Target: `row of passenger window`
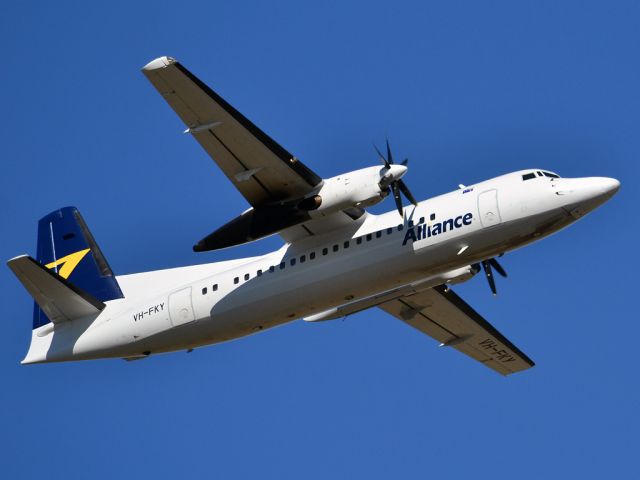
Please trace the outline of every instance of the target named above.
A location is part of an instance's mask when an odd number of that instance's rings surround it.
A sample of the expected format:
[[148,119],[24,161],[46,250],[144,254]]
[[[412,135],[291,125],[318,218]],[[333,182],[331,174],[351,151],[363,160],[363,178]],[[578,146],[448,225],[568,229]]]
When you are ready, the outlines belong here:
[[[316,259],[316,252],[312,251],[307,254],[303,254],[299,257],[293,257],[288,260],[289,265],[292,266],[299,262],[300,264]],[[385,230],[381,230],[364,235],[355,239],[355,243],[359,245],[366,241],[367,243],[374,238],[381,238]],[[271,265],[267,271],[271,273],[275,272],[276,268],[282,270],[286,268],[287,261],[283,261],[277,266]],[[392,234],[394,230],[401,231],[404,229],[404,225],[400,224],[396,227],[390,227],[386,229],[386,235]],[[352,241],[348,240],[342,243],[343,250],[350,248]],[[324,256],[328,255],[330,251],[328,247],[324,247],[320,252]],[[338,252],[340,248],[340,244],[335,244],[330,248],[334,252]],[[260,277],[265,273],[262,269],[258,269],[256,273],[256,277]],[[246,282],[251,278],[249,273],[245,273],[243,278]],[[240,277],[234,277],[233,284],[240,284]],[[208,287],[202,287],[202,295],[206,295],[208,291]],[[218,290],[218,284],[214,284],[211,290],[214,292]],[[408,228],[414,227],[414,221],[408,221]],[[425,218],[421,217],[418,223],[421,224],[425,222]],[[435,214],[430,214],[431,221],[435,220]]]

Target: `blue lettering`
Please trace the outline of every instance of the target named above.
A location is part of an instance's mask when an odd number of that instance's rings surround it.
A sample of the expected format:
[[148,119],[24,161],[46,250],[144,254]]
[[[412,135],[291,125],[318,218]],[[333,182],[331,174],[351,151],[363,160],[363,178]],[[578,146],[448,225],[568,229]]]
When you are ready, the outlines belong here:
[[416,241],[416,237],[415,232],[413,228],[408,228],[405,234],[404,240],[402,244],[404,246],[411,237],[412,241]]
[[405,235],[402,245],[406,245],[409,240],[413,241],[426,239],[436,235],[471,225],[473,217],[471,212],[430,225],[423,224],[407,229]]

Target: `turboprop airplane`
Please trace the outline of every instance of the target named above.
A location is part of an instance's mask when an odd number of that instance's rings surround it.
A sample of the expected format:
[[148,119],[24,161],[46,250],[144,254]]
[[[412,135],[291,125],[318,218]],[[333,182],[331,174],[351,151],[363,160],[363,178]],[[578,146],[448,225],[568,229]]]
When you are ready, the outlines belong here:
[[[388,143],[382,164],[323,179],[272,139],[173,58],[162,57],[150,62],[141,70],[187,126],[185,132],[195,138],[252,207],[195,244],[194,251],[207,251],[241,244],[278,233],[286,243],[276,251],[256,257],[126,275],[115,276],[76,207],[55,210],[39,221],[36,259],[23,254],[7,263],[35,301],[31,344],[23,364],[107,358],[141,359],[157,353],[185,350],[242,337],[301,318],[309,322],[338,319],[375,306],[438,341],[441,346],[454,348],[505,376],[534,366],[532,361],[449,288],[483,271],[495,295],[494,272],[507,276],[496,257],[547,236],[567,226],[610,199],[619,190],[620,182],[611,178],[563,178],[545,169],[535,168],[517,171],[461,188],[417,203],[404,181],[408,162],[395,163]],[[388,196],[393,197],[397,208],[377,216],[365,208],[383,201]],[[413,204],[404,208],[401,193]]]

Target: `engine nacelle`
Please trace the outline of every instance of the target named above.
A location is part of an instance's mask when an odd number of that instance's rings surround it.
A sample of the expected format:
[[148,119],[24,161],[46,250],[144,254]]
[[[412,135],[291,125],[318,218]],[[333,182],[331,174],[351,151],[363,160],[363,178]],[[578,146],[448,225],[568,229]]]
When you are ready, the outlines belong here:
[[464,282],[472,278],[478,271],[471,265],[466,266],[428,277],[413,283],[412,286],[416,291],[422,291],[440,285],[450,285]]
[[457,284],[462,283],[471,279],[478,271],[474,266],[469,265],[444,273],[441,277],[445,281],[441,283],[452,284]]
[[381,180],[384,176],[384,167],[369,167],[326,179],[319,191],[312,196],[306,198],[298,204],[298,208],[308,212],[312,218],[328,215],[337,211],[355,207],[365,208],[376,204],[383,200],[388,194],[387,189],[382,189],[380,185]]

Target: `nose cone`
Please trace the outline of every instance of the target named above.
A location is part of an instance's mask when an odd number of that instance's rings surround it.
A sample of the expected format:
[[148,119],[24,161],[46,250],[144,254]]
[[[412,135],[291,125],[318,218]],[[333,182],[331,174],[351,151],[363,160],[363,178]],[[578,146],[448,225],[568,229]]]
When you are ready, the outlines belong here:
[[565,208],[576,218],[580,217],[602,205],[614,196],[618,191],[620,187],[620,182],[616,179],[605,177],[591,177],[589,178],[567,179],[567,182],[559,183],[557,195],[567,195],[561,198],[566,199],[568,203]]
[[580,179],[581,185],[580,189],[587,200],[591,200],[603,203],[611,198],[620,189],[620,182],[616,179],[605,177],[593,177],[589,178]]
[[597,178],[600,182],[600,187],[603,194],[611,197],[619,191],[620,187],[620,183],[617,179],[605,177]]

